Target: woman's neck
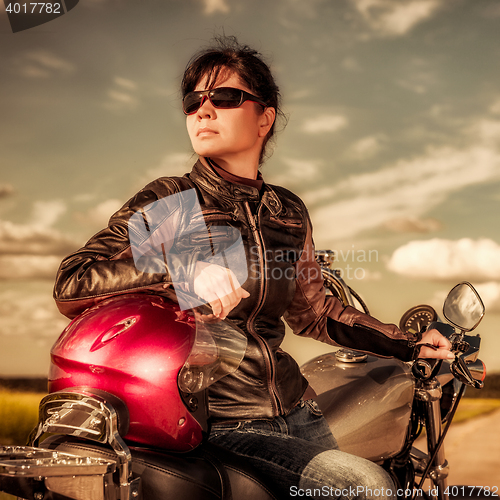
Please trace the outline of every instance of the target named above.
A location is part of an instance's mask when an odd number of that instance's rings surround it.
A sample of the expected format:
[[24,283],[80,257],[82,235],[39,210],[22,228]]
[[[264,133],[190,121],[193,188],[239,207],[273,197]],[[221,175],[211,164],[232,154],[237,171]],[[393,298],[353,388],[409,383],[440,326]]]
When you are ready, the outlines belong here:
[[210,162],[214,163],[227,172],[236,176],[254,180],[257,179],[258,173],[258,164],[256,165],[251,162],[247,163],[236,163],[227,161],[217,158],[208,158],[200,156],[200,160],[206,167],[210,167]]
[[211,168],[215,174],[229,182],[249,186],[256,188],[260,190],[263,184],[263,180],[259,172],[256,179],[252,179],[233,174],[227,171],[214,162],[209,158],[204,158],[209,166],[206,168]]

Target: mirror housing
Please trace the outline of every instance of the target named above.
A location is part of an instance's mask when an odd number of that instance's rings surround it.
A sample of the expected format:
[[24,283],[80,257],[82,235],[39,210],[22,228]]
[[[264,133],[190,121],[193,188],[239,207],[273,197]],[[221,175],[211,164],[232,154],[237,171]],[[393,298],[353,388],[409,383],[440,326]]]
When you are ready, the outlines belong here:
[[443,314],[447,321],[464,332],[468,332],[474,330],[483,318],[485,311],[484,305],[479,295],[473,286],[467,282],[462,282],[455,286],[449,293],[444,303],[443,310]]

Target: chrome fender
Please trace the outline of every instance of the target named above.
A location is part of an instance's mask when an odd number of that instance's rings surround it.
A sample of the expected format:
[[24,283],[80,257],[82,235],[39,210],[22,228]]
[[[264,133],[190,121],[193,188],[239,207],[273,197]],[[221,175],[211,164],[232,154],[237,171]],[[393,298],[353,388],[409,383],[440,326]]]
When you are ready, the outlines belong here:
[[342,361],[340,358],[345,349],[319,356],[309,361],[300,368],[302,372],[317,395],[316,400],[324,415],[338,443],[340,450],[377,462],[393,457],[403,448],[409,425],[414,393],[414,382],[409,365],[393,358],[388,359],[347,351],[360,355],[357,360]]

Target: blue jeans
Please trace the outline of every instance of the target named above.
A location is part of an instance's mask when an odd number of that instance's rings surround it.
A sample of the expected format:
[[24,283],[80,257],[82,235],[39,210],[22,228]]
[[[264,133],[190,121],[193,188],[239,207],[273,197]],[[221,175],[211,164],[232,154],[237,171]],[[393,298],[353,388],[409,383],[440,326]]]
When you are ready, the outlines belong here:
[[230,424],[214,424],[209,438],[211,442],[229,449],[245,458],[269,480],[269,486],[278,494],[280,499],[296,498],[344,498],[373,499],[395,498],[396,489],[390,477],[380,466],[362,458],[339,451],[337,444],[316,402],[310,400],[300,402],[288,415],[269,420],[242,421]]

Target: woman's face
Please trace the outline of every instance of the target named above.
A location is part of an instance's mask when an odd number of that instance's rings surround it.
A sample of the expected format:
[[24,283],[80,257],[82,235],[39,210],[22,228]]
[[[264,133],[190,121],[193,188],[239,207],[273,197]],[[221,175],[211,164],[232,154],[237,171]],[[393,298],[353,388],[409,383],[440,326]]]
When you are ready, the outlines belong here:
[[[247,100],[239,108],[225,109],[216,109],[209,100],[205,99],[198,111],[186,117],[187,129],[194,150],[198,155],[211,158],[224,168],[238,163],[242,160],[246,162],[256,162],[258,168],[258,161],[264,139],[274,120],[274,108],[267,108],[263,111],[263,107]],[[235,73],[222,71],[213,88],[224,87],[232,87],[251,92]],[[202,78],[194,90],[198,91],[205,90],[206,78]]]

